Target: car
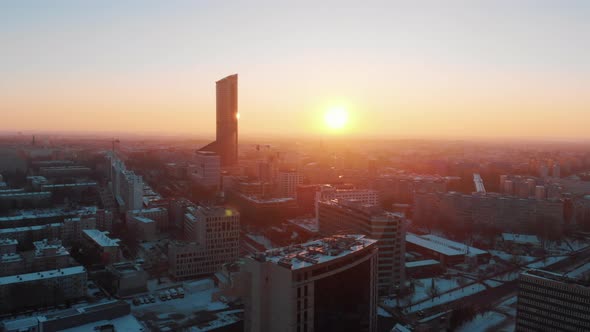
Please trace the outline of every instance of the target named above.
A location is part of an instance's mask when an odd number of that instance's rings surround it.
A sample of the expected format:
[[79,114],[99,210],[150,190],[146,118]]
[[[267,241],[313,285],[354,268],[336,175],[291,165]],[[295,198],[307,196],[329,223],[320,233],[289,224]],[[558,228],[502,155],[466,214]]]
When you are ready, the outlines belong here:
[[172,298],[170,293],[167,289],[164,293],[165,293],[166,297],[167,300],[171,300]]
[[156,302],[156,300],[154,296],[150,294],[148,297],[150,303],[152,303]]
[[169,291],[172,298],[178,298],[178,294],[176,290],[174,289],[170,289]]
[[137,306],[141,304],[139,299],[138,298],[134,298],[132,301],[133,304]]
[[145,296],[142,298],[145,304],[151,303],[150,302],[150,300],[148,296]]
[[178,287],[180,288],[177,288],[177,291],[180,298],[184,298],[185,297],[185,293],[183,288],[182,287]]
[[159,295],[159,297],[161,301],[165,301],[167,300],[165,292],[160,292]]

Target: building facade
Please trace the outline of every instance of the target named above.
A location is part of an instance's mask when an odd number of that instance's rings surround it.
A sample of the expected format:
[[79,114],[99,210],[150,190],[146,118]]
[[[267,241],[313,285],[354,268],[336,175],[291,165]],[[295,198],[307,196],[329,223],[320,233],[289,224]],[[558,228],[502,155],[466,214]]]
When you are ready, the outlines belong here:
[[377,276],[379,293],[390,293],[403,287],[405,280],[405,220],[402,216],[386,212],[374,205],[363,204],[355,201],[332,200],[320,202],[318,215],[319,229],[320,233],[326,235],[342,233],[360,233],[376,240],[379,250]]
[[294,246],[270,250],[246,258],[240,274],[246,294],[245,299],[245,331],[260,332],[283,331],[287,332],[354,331],[376,331],[377,291],[376,287],[377,253],[376,241],[368,239],[361,235],[338,235]]
[[176,279],[186,279],[215,273],[220,269],[222,264],[237,260],[239,256],[240,216],[236,210],[223,207],[209,207],[199,206],[197,207],[188,207],[184,222],[184,231],[186,238],[186,242],[173,242],[169,244],[168,251],[170,274]]
[[559,274],[540,270],[530,270],[520,274],[518,281],[518,295],[516,325],[516,331],[522,332],[533,331],[590,331],[590,283],[579,280],[570,279]]

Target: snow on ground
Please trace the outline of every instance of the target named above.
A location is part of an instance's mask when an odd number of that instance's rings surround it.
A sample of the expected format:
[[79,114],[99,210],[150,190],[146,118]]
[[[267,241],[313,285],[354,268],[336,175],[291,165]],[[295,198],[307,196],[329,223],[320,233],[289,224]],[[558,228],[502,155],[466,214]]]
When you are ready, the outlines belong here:
[[66,332],[74,332],[91,331],[95,331],[95,328],[101,326],[109,324],[113,324],[115,331],[126,332],[134,332],[147,331],[147,329],[133,316],[129,314],[129,315],[124,316],[110,320],[104,320],[91,323],[67,329],[61,331]]
[[570,256],[556,256],[554,257],[548,257],[544,260],[542,260],[527,265],[527,268],[542,268],[551,265],[560,261],[568,258]]
[[473,320],[469,322],[464,324],[455,331],[462,332],[471,332],[476,331],[480,332],[491,331],[497,331],[496,326],[503,322],[507,317],[507,316],[497,312],[489,311],[481,315],[476,316]]
[[585,263],[587,264],[582,265],[575,269],[567,273],[567,276],[571,278],[578,278],[582,277],[587,274],[590,273],[590,263]]
[[411,306],[405,309],[406,311],[410,313],[426,309],[446,303],[451,302],[463,297],[472,295],[482,291],[486,289],[485,285],[479,284],[473,284],[463,288],[452,291],[433,298],[429,300]]
[[[416,303],[430,298],[429,291],[432,285],[432,278],[425,278],[423,279],[418,279],[414,281],[415,292],[410,295],[412,296],[401,298],[399,302],[401,306],[406,306],[412,303]],[[434,278],[434,282],[439,294],[446,292],[452,289],[460,287],[457,278],[450,279]],[[389,299],[385,301],[386,306],[395,307],[397,306],[397,299]]]
[[378,308],[378,315],[384,317],[392,317],[392,315],[381,307],[379,305]]
[[[507,262],[511,262],[515,259],[517,259],[522,263],[528,263],[534,261],[538,259],[537,257],[528,256],[524,256],[514,255],[503,251],[493,250],[488,251],[494,256],[496,256]],[[516,257],[518,258],[513,258]]]
[[214,302],[211,299],[213,294],[220,290],[216,288],[194,293],[187,293],[184,298],[179,298],[166,301],[161,301],[158,297],[155,303],[144,304],[136,306],[132,304],[132,311],[135,312],[144,314],[145,313],[152,312],[157,314],[168,313],[179,313],[187,315],[195,312],[207,310],[219,310],[229,308],[226,304],[218,301]]

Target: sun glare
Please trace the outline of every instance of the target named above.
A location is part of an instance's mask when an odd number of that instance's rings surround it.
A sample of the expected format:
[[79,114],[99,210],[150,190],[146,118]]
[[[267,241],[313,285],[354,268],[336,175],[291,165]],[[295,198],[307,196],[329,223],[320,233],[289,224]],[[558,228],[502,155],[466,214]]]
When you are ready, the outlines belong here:
[[344,108],[338,107],[340,108],[333,108],[327,111],[325,115],[325,122],[328,127],[332,129],[339,129],[343,128],[346,124],[348,120],[348,116],[347,112]]

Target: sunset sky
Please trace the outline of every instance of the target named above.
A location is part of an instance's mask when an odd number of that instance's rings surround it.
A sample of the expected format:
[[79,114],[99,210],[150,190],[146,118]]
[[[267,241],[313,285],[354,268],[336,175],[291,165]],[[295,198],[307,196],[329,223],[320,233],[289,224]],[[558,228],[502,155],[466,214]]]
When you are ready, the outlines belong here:
[[[529,137],[590,138],[590,1],[382,1],[164,1],[20,1],[0,1],[0,131],[44,131],[164,133],[212,137],[215,129],[215,81],[233,73],[239,73],[240,136],[271,135],[294,136],[339,135],[375,137]],[[348,110],[348,123],[340,130],[329,129],[324,122],[325,111],[336,106]]]

